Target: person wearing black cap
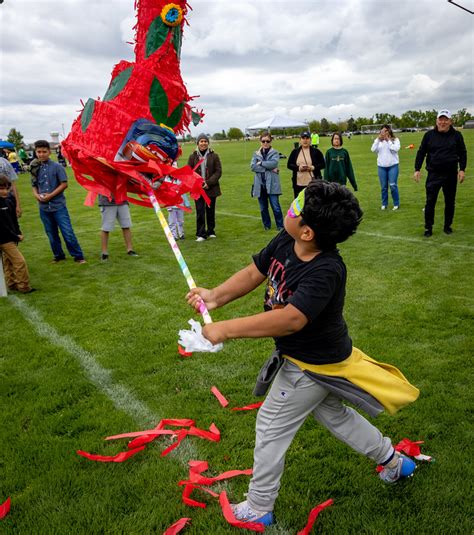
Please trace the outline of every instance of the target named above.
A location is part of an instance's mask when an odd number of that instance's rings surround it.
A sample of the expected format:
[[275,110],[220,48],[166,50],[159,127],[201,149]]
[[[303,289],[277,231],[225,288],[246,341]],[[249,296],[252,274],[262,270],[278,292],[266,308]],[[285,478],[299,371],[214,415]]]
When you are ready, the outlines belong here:
[[215,229],[215,214],[216,198],[221,195],[221,191],[219,183],[222,173],[222,168],[220,158],[213,150],[209,148],[209,140],[208,136],[202,133],[197,136],[197,149],[190,156],[188,160],[188,165],[193,169],[201,162],[195,171],[204,178],[203,188],[210,199],[210,205],[208,206],[202,197],[195,201],[196,211],[196,241],[200,242],[204,241],[208,238],[216,238]]
[[437,199],[440,189],[442,189],[445,201],[444,224],[444,232],[449,235],[453,232],[451,227],[454,217],[457,182],[462,183],[465,177],[465,170],[467,162],[467,152],[462,134],[453,128],[451,114],[448,110],[444,109],[438,112],[435,128],[425,133],[415,159],[415,167],[414,180],[419,183],[420,177],[420,170],[426,155],[426,168],[428,172],[426,183],[426,203],[424,211],[425,223],[424,237],[431,237]]
[[291,153],[288,159],[287,166],[292,172],[292,182],[295,199],[301,191],[314,179],[322,179],[321,170],[325,168],[325,161],[322,152],[318,149],[311,146],[311,135],[309,131],[302,131],[300,138],[300,147],[294,149]]

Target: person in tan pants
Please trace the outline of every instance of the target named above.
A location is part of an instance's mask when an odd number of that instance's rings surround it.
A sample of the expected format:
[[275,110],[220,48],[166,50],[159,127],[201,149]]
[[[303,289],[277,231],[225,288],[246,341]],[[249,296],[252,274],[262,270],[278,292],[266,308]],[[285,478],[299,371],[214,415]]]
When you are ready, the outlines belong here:
[[0,174],[0,250],[2,257],[4,272],[7,285],[9,290],[14,290],[24,293],[30,293],[35,290],[30,284],[28,268],[25,260],[18,248],[18,242],[23,240],[16,214],[16,202],[14,196],[10,195],[11,184],[6,176]]

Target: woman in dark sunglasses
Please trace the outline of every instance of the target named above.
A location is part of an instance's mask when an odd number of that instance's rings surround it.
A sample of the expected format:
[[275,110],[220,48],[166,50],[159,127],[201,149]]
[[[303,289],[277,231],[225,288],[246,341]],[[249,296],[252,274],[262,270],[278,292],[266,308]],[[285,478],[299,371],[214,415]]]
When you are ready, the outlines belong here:
[[282,193],[278,166],[280,158],[280,153],[271,146],[272,138],[269,132],[263,132],[260,136],[261,147],[253,154],[251,162],[251,168],[254,173],[254,182],[252,188],[252,197],[258,198],[259,202],[262,221],[265,230],[270,230],[271,226],[271,221],[268,206],[269,202],[272,209],[276,227],[280,231],[283,227],[283,216],[279,201],[279,197]]
[[325,161],[322,152],[318,149],[311,146],[311,135],[309,131],[302,131],[300,138],[300,146],[292,151],[288,159],[287,166],[292,172],[292,182],[295,199],[301,191],[313,180],[322,178],[321,170],[325,168]]

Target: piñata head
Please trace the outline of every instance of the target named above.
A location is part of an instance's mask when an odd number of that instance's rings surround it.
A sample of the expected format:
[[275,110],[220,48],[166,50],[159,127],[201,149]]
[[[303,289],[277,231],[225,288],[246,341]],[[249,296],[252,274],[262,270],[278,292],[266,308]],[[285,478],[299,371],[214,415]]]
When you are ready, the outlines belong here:
[[[70,133],[62,145],[64,152],[70,161],[78,182],[92,193],[113,194],[118,202],[126,199],[136,201],[126,193],[139,193],[136,163],[140,162],[140,172],[146,175],[152,174],[158,179],[178,172],[171,164],[180,154],[175,134],[187,131],[192,120],[196,125],[201,119],[203,113],[194,111],[188,103],[192,100],[187,92],[180,73],[180,57],[183,27],[187,10],[186,0],[177,0],[172,3],[161,0],[134,0],[137,11],[135,62],[121,61],[115,66],[109,86],[102,99],[89,99],[73,125]],[[188,191],[194,199],[202,195],[201,178],[189,168],[179,169],[179,180],[186,179]],[[157,195],[159,202],[172,202],[170,197],[161,197],[164,191],[161,187]],[[129,162],[117,162],[117,156],[120,152],[119,160],[125,160],[127,155],[135,155]],[[146,169],[146,162],[152,162],[151,168]],[[154,154],[157,158],[148,158],[149,153]],[[142,199],[137,203],[150,205]],[[129,133],[135,129],[133,136]]]

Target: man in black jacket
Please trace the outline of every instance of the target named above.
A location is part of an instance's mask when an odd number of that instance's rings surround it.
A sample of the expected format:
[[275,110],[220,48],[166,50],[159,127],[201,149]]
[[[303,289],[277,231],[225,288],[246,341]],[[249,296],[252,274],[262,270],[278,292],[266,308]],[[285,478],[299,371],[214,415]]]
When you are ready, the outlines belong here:
[[454,217],[457,182],[462,183],[465,177],[465,171],[467,160],[467,152],[462,134],[454,129],[452,125],[451,114],[448,110],[440,110],[437,116],[436,125],[434,129],[427,132],[423,138],[415,160],[415,167],[414,180],[419,183],[420,177],[420,170],[426,155],[426,168],[428,172],[426,183],[426,203],[424,211],[425,219],[425,228],[424,237],[432,237],[432,229],[434,222],[435,207],[440,189],[442,188],[445,200],[444,231],[447,235],[452,233],[451,225]]

